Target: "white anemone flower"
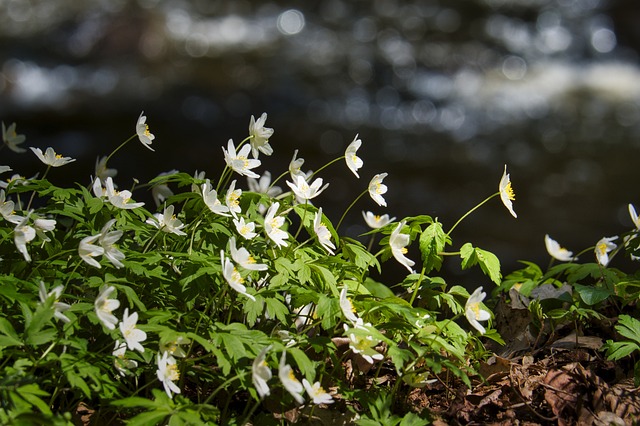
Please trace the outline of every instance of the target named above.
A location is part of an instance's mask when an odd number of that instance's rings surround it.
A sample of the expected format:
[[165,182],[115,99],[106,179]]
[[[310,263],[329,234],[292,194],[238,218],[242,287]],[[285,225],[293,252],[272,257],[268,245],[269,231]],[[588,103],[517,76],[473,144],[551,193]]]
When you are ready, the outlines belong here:
[[81,240],[78,248],[78,252],[82,260],[88,264],[97,268],[101,268],[100,262],[93,258],[100,256],[104,254],[104,248],[98,245],[92,244],[96,241],[101,237],[101,234],[97,234],[95,235],[86,237]]
[[279,203],[275,202],[269,207],[264,220],[264,228],[267,235],[278,247],[287,247],[288,244],[285,240],[290,236],[287,232],[280,229],[284,223],[284,217],[280,216],[275,216],[279,208]]
[[266,358],[266,354],[272,347],[271,345],[262,349],[258,356],[254,360],[252,364],[252,381],[260,398],[270,395],[270,389],[267,383],[272,377],[272,372],[265,359]]
[[201,187],[201,192],[203,200],[211,212],[224,216],[229,217],[229,209],[226,205],[222,204],[218,198],[216,190],[212,188],[209,178],[205,182]]
[[238,233],[244,238],[248,240],[253,239],[257,234],[255,231],[255,222],[250,222],[246,223],[244,217],[240,217],[239,219],[232,219]]
[[332,255],[334,255],[334,251],[337,247],[330,241],[331,234],[326,225],[322,221],[323,216],[322,213],[322,208],[320,208],[315,214],[313,225],[314,227],[314,231],[318,239],[318,241],[323,248]]
[[501,200],[505,206],[509,211],[514,218],[517,218],[517,215],[514,210],[512,201],[515,200],[515,195],[511,183],[509,174],[507,172],[507,166],[505,165],[504,171],[499,184],[499,192]]
[[278,376],[283,386],[294,398],[298,403],[298,404],[302,404],[304,401],[302,394],[304,390],[303,386],[300,382],[295,376],[293,371],[290,365],[286,363],[286,351],[284,351],[281,357],[279,368]]
[[363,161],[357,156],[356,152],[361,147],[362,141],[358,138],[357,134],[354,139],[348,146],[345,151],[345,159],[347,166],[353,173],[359,179],[359,175],[357,171],[359,169],[363,166]]
[[226,258],[223,250],[222,249],[220,255],[221,259],[223,276],[227,282],[234,290],[252,300],[255,301],[255,297],[248,293],[247,294],[247,289],[244,284],[245,280],[244,279],[233,263],[229,258]]
[[286,181],[287,184],[292,190],[297,197],[305,202],[316,197],[326,189],[330,185],[328,184],[322,186],[323,180],[322,178],[315,179],[311,185],[308,184],[304,175],[297,175],[294,179],[293,177],[294,183]]
[[385,356],[374,349],[377,343],[371,335],[363,335],[361,331],[353,332],[356,327],[361,330],[367,330],[367,325],[363,325],[360,319],[354,329],[350,328],[345,324],[344,325],[345,332],[349,338],[349,346],[353,353],[358,354],[369,364],[373,364],[375,360],[382,360]]
[[258,271],[263,271],[268,269],[268,266],[265,264],[261,264],[257,263],[253,256],[244,247],[237,248],[236,245],[235,237],[231,237],[229,240],[231,256],[234,262],[235,262],[245,269],[249,270]]
[[125,209],[132,209],[143,206],[145,202],[135,202],[131,199],[132,193],[127,190],[119,191],[115,190],[115,186],[111,177],[108,177],[105,181],[105,187],[102,187],[101,179],[95,178],[93,186],[93,191],[95,196],[101,198],[106,197],[110,204],[118,208]]
[[248,177],[247,179],[247,183],[250,191],[256,193],[265,194],[271,197],[276,197],[282,193],[282,188],[278,186],[271,186],[271,174],[269,171],[265,171],[259,179]]
[[114,330],[119,320],[111,313],[120,306],[120,301],[116,299],[110,299],[109,297],[115,290],[115,286],[110,286],[102,289],[96,299],[94,305],[95,312],[98,318],[107,329]]
[[547,234],[545,237],[545,246],[550,256],[560,261],[569,262],[577,260],[577,257],[573,257],[573,253],[565,248],[561,247],[559,243],[553,239]]
[[163,352],[162,355],[157,354],[157,369],[156,373],[157,377],[162,383],[165,391],[170,399],[172,398],[172,394],[177,394],[181,393],[180,388],[174,383],[180,379],[180,374],[177,366],[176,359],[167,352]]
[[14,242],[19,252],[23,254],[24,258],[27,262],[31,262],[31,258],[27,249],[26,245],[30,242],[34,240],[36,236],[36,230],[28,224],[28,220],[29,216],[28,215],[14,228]]
[[39,159],[45,164],[52,167],[59,167],[67,164],[77,160],[70,157],[64,157],[61,155],[56,153],[51,147],[47,148],[44,154],[40,148],[29,147]]
[[15,202],[6,199],[5,191],[2,189],[0,189],[0,215],[7,221],[16,225],[22,222],[23,218],[15,213]]
[[127,346],[130,350],[137,350],[141,353],[144,353],[144,348],[140,343],[146,340],[147,336],[146,332],[137,328],[138,315],[137,311],[130,315],[127,307],[125,309],[122,320],[119,324],[120,330],[126,342]]
[[632,221],[637,230],[640,230],[640,218],[639,218],[633,205],[629,203],[628,207],[629,213]]
[[347,287],[343,287],[343,289],[341,290],[339,302],[341,310],[346,319],[353,323],[357,323],[359,318],[356,314],[355,309],[351,301],[347,296]]
[[156,151],[151,147],[152,142],[156,137],[150,132],[148,124],[145,123],[147,118],[142,111],[136,123],[136,133],[141,143],[147,148],[152,151]]
[[115,169],[107,168],[107,162],[108,156],[103,156],[101,157],[97,157],[95,167],[95,174],[98,179],[99,177],[101,181],[105,181],[109,177],[113,178],[117,175],[118,171]]
[[[156,184],[151,187],[151,192],[152,196],[157,208],[161,205],[170,197],[174,195],[173,191],[171,190],[167,184]],[[161,173],[156,177],[171,175],[179,173],[179,171],[174,169],[170,171]]]
[[137,361],[128,359],[125,356],[127,348],[126,343],[116,340],[114,349],[112,353],[114,357],[114,366],[120,375],[123,377],[130,373],[130,370],[137,367],[138,365]]
[[368,226],[373,229],[377,229],[381,228],[394,221],[397,218],[395,217],[390,218],[388,214],[380,215],[376,215],[369,211],[365,212],[363,211],[362,213],[365,221]]
[[387,191],[388,187],[381,182],[388,176],[388,173],[382,173],[380,174],[376,174],[371,180],[368,187],[368,191],[371,198],[379,205],[384,207],[388,206],[383,196]]
[[125,257],[125,255],[115,247],[115,243],[120,239],[124,232],[119,230],[113,231],[109,231],[109,230],[117,220],[111,218],[103,227],[98,240],[99,244],[104,250],[104,256],[117,268],[121,268],[125,265],[121,262]]
[[0,174],[10,171],[14,170],[9,166],[0,165]]
[[50,219],[44,219],[38,218],[34,220],[33,225],[34,228],[38,237],[40,237],[43,241],[48,242],[52,240],[43,232],[50,232],[54,230],[56,224],[56,220]]
[[404,255],[408,252],[406,246],[409,244],[410,236],[407,234],[400,233],[405,224],[405,220],[399,223],[390,236],[389,243],[391,248],[392,254],[397,261],[404,266],[410,271],[408,272],[413,272],[412,266],[416,263]]
[[54,310],[54,317],[64,322],[69,323],[70,319],[63,314],[63,312],[69,309],[70,305],[60,302],[59,301],[62,295],[62,292],[64,288],[62,285],[57,286],[47,293],[45,287],[44,282],[40,280],[39,289],[39,296],[41,303],[45,303],[49,298],[53,298],[54,302],[52,306]]
[[289,172],[293,180],[294,179],[295,181],[296,176],[301,175],[306,177],[305,173],[301,171],[301,168],[305,161],[303,158],[297,158],[298,149],[297,151],[297,148],[294,152],[292,159],[289,164]]
[[596,243],[595,248],[595,255],[598,262],[601,266],[606,267],[610,260],[609,256],[609,252],[610,252],[617,248],[617,245],[613,242],[619,237],[615,236],[613,237],[605,237],[601,239]]
[[153,218],[148,218],[145,222],[159,229],[164,232],[168,233],[172,233],[180,236],[184,236],[187,234],[181,230],[185,225],[178,219],[176,217],[174,213],[174,206],[170,205],[164,209],[163,214],[158,213],[154,214]]
[[242,189],[235,189],[236,181],[237,180],[233,180],[230,185],[225,196],[225,203],[231,213],[233,217],[237,219],[237,214],[241,213],[241,208],[239,202],[240,198],[242,194]]
[[481,304],[486,296],[486,293],[482,291],[483,287],[479,287],[469,297],[465,305],[465,315],[469,323],[483,335],[487,330],[478,322],[489,320],[491,316],[489,312],[481,308]]
[[187,356],[187,352],[182,347],[182,345],[187,345],[191,343],[191,340],[183,336],[179,336],[173,340],[167,341],[161,341],[159,345],[160,352],[168,352],[171,356],[183,358]]
[[229,139],[227,149],[223,147],[222,148],[224,155],[225,161],[232,170],[241,175],[255,178],[259,178],[259,175],[250,170],[260,166],[260,160],[247,158],[251,149],[251,145],[244,145],[237,153],[232,139]]
[[322,388],[320,382],[315,382],[312,386],[307,380],[303,378],[302,383],[307,393],[312,400],[314,404],[330,404],[334,402],[332,396]]
[[267,118],[267,114],[263,113],[257,121],[252,114],[249,126],[250,143],[253,157],[258,159],[258,152],[261,152],[268,156],[272,155],[273,150],[268,141],[275,131],[271,128],[264,127]]
[[21,153],[26,152],[26,149],[17,146],[25,142],[26,136],[17,134],[16,129],[16,123],[12,123],[7,129],[2,121],[2,137],[5,144],[13,151],[17,153]]

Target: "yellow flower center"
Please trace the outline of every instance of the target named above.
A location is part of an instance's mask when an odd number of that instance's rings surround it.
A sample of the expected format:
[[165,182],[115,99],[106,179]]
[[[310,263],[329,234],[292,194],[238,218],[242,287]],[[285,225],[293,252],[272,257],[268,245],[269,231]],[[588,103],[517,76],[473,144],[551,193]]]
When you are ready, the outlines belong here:
[[601,255],[602,255],[606,254],[607,250],[607,245],[604,243],[600,243],[597,247],[597,249]]
[[382,194],[381,185],[380,183],[376,183],[375,186],[375,192],[378,194]]
[[300,383],[299,382],[295,376],[292,370],[290,370],[288,375],[289,379],[294,382],[296,383]]
[[244,280],[238,271],[237,268],[234,268],[232,275],[232,277],[233,281],[241,284],[244,283]]
[[512,187],[511,182],[508,182],[504,190],[504,191],[509,199],[513,201],[514,199],[515,201],[515,195]]
[[252,257],[254,256],[249,256],[246,262],[246,263],[251,264],[255,264],[256,262],[256,260]]
[[150,130],[149,132],[149,127],[146,123],[145,125],[145,129],[144,134],[145,136],[150,137],[151,135]]
[[228,198],[228,202],[229,206],[233,206],[234,207],[239,205],[239,196],[235,191],[231,193]]
[[168,364],[167,367],[167,371],[166,375],[168,379],[172,381],[176,381],[180,379],[180,374],[176,364]]
[[56,154],[55,158],[57,159],[61,159],[64,157],[60,154]]
[[406,247],[404,247],[400,249],[400,251],[402,254],[406,254],[408,251]]
[[475,317],[478,318],[480,314],[480,307],[479,303],[472,303],[469,307],[473,312]]

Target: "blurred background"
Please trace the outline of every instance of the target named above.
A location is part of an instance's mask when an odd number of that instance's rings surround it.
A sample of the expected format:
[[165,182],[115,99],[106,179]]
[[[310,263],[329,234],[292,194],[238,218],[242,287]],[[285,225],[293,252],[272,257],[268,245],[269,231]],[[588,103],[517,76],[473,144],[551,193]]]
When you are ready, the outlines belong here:
[[[144,110],[154,141],[155,154],[134,142],[110,162],[119,172],[115,180],[122,187],[129,187],[134,177],[143,182],[173,168],[192,174],[198,169],[216,180],[224,165],[221,147],[232,137],[237,143],[247,135],[249,118],[268,112],[267,126],[274,128],[274,157],[261,156],[262,168],[276,176],[286,169],[295,148],[306,161],[304,168],[315,170],[342,153],[357,133],[364,142],[358,154],[365,162],[358,181],[341,162],[322,174],[331,187],[316,200],[334,222],[375,173],[388,172],[387,210],[364,198],[347,218],[343,230],[353,237],[365,231],[362,209],[399,217],[426,213],[440,219],[446,230],[464,213],[496,190],[506,163],[516,195],[514,220],[497,198],[463,222],[454,233],[455,249],[467,241],[498,254],[507,273],[522,259],[548,264],[543,237],[547,233],[573,252],[592,246],[598,239],[631,229],[627,203],[640,207],[638,160],[640,145],[640,66],[640,3],[634,0],[326,0],[310,2],[230,0],[0,0],[0,121],[18,123],[18,132],[27,135],[25,146],[54,147],[55,151],[79,160],[48,175],[56,183],[89,181],[97,155],[106,155],[133,133],[138,116]],[[19,155],[4,148],[0,161],[28,178],[42,169],[31,152]],[[447,274],[460,274],[458,262],[448,262]],[[592,252],[581,257],[591,262]]]

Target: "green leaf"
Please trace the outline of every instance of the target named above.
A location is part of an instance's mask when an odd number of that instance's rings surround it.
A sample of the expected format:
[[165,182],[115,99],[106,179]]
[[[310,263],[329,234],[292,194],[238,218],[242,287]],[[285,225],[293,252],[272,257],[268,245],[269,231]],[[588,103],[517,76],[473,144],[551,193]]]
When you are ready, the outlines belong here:
[[327,330],[332,328],[337,324],[337,319],[341,314],[341,310],[339,304],[339,300],[335,298],[331,298],[321,294],[318,300],[317,313],[321,320],[321,325],[323,329]]
[[276,318],[282,322],[282,323],[286,323],[286,320],[289,313],[287,306],[277,299],[273,297],[269,297],[265,299],[267,312],[271,318]]
[[498,285],[501,283],[500,263],[498,258],[493,253],[479,248],[473,247],[471,243],[465,243],[460,250],[460,255],[462,259],[461,265],[463,269],[467,269],[477,264],[478,264],[483,272],[490,277],[491,280]]
[[611,340],[608,340],[603,347],[606,351],[607,359],[615,361],[628,356],[635,351],[640,349],[640,346],[632,342],[627,341],[621,342],[615,342]]
[[600,287],[586,286],[578,284],[574,284],[573,288],[577,291],[581,298],[587,305],[591,306],[605,300],[614,294],[611,290],[604,288]]
[[314,379],[315,377],[316,369],[315,365],[301,349],[294,347],[288,349],[288,351],[293,357],[298,367],[303,375],[308,378]]
[[438,222],[434,222],[421,233],[419,241],[419,245],[425,269],[425,273],[429,272],[433,269],[439,270],[443,261],[443,256],[439,254],[444,250],[446,244],[449,240],[449,238],[444,232],[442,228],[442,224]]
[[615,327],[616,331],[623,336],[628,338],[639,344],[640,344],[640,321],[633,318],[628,315],[620,315],[619,318],[618,323]]
[[0,317],[0,333],[3,333],[0,336],[0,346],[8,347],[9,346],[22,346],[23,344],[18,335],[9,321],[5,318]]
[[169,415],[168,411],[155,410],[155,411],[146,412],[139,414],[126,422],[127,426],[153,426],[157,425],[162,424],[163,420]]

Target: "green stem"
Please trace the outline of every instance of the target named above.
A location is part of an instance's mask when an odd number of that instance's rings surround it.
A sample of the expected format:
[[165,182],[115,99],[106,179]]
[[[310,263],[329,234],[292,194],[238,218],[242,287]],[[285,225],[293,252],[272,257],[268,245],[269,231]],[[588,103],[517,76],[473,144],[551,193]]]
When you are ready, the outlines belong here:
[[126,145],[129,142],[134,139],[137,135],[138,134],[134,134],[126,140],[121,144],[113,151],[109,155],[104,163],[106,168],[109,161],[113,156],[113,155]]
[[319,173],[326,168],[335,163],[345,158],[345,156],[341,156],[333,160],[321,167],[317,170],[313,172],[309,178],[310,180],[314,176]]
[[458,220],[447,233],[446,235],[449,236],[458,225],[459,223],[473,212],[493,198],[499,195],[501,193],[497,192],[488,197],[470,210],[466,213],[459,219]]
[[[26,211],[29,211],[32,203],[34,199],[36,193],[35,189],[32,193],[26,208]],[[45,180],[46,177],[48,173],[51,168],[51,165],[48,165],[46,170],[41,179],[41,180]]]
[[368,189],[364,191],[350,204],[341,217],[335,229],[337,231],[340,227],[347,214],[354,205],[367,193],[368,193]]
[[423,279],[425,275],[426,267],[427,266],[423,266],[419,277],[415,284],[409,304],[412,306],[415,300],[418,290]]

